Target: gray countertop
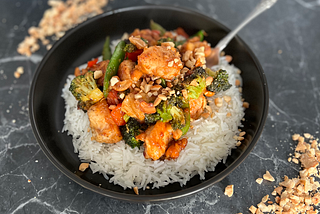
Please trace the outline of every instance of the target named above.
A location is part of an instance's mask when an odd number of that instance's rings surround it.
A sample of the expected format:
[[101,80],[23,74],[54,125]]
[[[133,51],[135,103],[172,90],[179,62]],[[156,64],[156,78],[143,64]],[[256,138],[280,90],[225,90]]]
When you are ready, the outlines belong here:
[[[294,146],[291,138],[291,134],[307,132],[319,137],[320,121],[320,10],[320,2],[315,0],[279,0],[275,6],[254,20],[238,34],[249,45],[259,60],[267,76],[270,97],[269,112],[264,130],[255,148],[241,165],[222,181],[197,194],[173,201],[151,204],[133,204],[108,198],[85,189],[68,178],[52,165],[38,145],[32,131],[28,115],[28,92],[36,67],[46,52],[44,47],[31,58],[19,55],[16,50],[18,45],[27,35],[28,28],[39,23],[44,11],[48,7],[46,1],[36,0],[0,0],[0,170],[0,213],[146,213],[218,213],[222,214],[237,213],[248,213],[248,207],[258,204],[264,195],[271,193],[276,183],[280,182],[283,176],[296,177],[300,166],[286,161]],[[105,11],[128,6],[150,4],[163,4],[188,7],[199,11],[219,21],[230,28],[234,28],[256,4],[257,0],[200,0],[196,1],[186,0],[141,0],[126,1],[114,0],[109,2]],[[268,169],[276,179],[275,183],[264,182],[260,185],[254,181],[262,176]],[[235,185],[235,193],[230,199],[224,195],[224,188],[230,184]],[[24,66],[25,72],[18,80],[12,75],[18,66]]]

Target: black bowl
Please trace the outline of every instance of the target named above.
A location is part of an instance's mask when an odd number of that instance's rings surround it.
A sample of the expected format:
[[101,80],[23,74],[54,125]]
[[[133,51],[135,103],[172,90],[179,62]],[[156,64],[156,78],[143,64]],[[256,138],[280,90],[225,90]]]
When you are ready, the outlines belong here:
[[205,173],[206,180],[200,180],[199,176],[193,177],[183,188],[177,183],[171,184],[161,188],[142,191],[137,195],[130,189],[125,190],[120,186],[110,183],[100,174],[93,174],[90,169],[81,173],[78,169],[80,162],[77,156],[73,151],[72,138],[65,133],[61,133],[65,111],[64,101],[61,97],[61,91],[68,75],[73,73],[75,67],[85,63],[92,58],[100,55],[106,35],[110,35],[111,39],[119,39],[124,32],[131,32],[136,28],[148,28],[150,19],[155,20],[167,29],[175,29],[181,26],[190,36],[202,28],[208,33],[207,39],[213,46],[230,31],[218,22],[206,16],[190,10],[168,6],[140,6],[111,11],[93,18],[66,33],[66,35],[57,42],[45,56],[36,70],[30,91],[29,101],[31,122],[34,133],[42,149],[51,162],[62,172],[71,179],[86,188],[103,195],[118,199],[135,202],[152,202],[180,198],[200,191],[220,181],[239,165],[248,155],[257,142],[262,131],[267,116],[268,104],[268,94],[266,78],[259,62],[247,45],[240,38],[235,37],[224,51],[233,57],[233,63],[242,70],[243,85],[243,96],[250,104],[250,108],[245,111],[245,118],[243,130],[247,133],[241,146],[233,150],[227,159],[225,164],[219,163],[214,171]]

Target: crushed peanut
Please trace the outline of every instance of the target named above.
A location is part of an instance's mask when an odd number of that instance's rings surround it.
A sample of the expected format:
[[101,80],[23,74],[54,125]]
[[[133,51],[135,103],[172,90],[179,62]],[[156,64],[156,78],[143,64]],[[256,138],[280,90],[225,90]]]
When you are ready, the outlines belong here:
[[249,211],[253,214],[255,214],[257,210],[257,208],[256,207],[252,205],[249,209]]
[[225,102],[229,103],[231,101],[231,97],[229,96],[223,96],[223,98],[225,101]]
[[139,195],[139,192],[138,187],[134,187],[133,189],[136,195]]
[[[274,189],[271,195],[276,196],[274,199],[275,203],[271,202],[268,195],[262,198],[261,202],[257,205],[258,208],[252,206],[248,209],[253,213],[274,213],[278,214],[305,213],[309,214],[314,213],[318,213],[315,206],[319,206],[320,202],[320,191],[319,193],[320,183],[315,181],[315,177],[320,177],[318,168],[320,157],[320,151],[318,145],[318,140],[306,142],[305,139],[313,139],[312,134],[305,133],[303,137],[298,134],[292,135],[292,139],[299,142],[298,143],[295,149],[295,155],[299,154],[297,158],[292,158],[292,162],[301,163],[302,169],[299,173],[299,177],[290,179],[285,175],[283,181],[279,183],[279,186]],[[268,207],[265,203],[271,204]]]
[[234,185],[228,185],[225,189],[225,190],[224,194],[228,196],[228,197],[232,197],[234,190]]
[[271,175],[269,171],[266,171],[266,172],[263,176],[264,179],[271,182],[275,181],[274,177]]
[[19,77],[20,79],[21,74],[17,73],[19,72],[14,72],[14,77],[18,79]]
[[115,76],[113,76],[110,80],[110,86],[114,86],[116,83],[120,81],[119,77]]
[[260,184],[263,182],[263,178],[257,178],[256,181],[259,185]]
[[81,163],[79,167],[79,170],[83,172],[89,167],[89,163]]
[[18,66],[20,67],[17,67],[16,71],[14,73],[14,77],[18,79],[19,77],[20,79],[20,77],[24,72],[24,68],[22,66]]
[[235,80],[235,85],[238,86],[242,85],[241,84],[240,80],[238,79]]
[[167,97],[161,94],[157,96],[162,100],[167,100]]
[[249,103],[247,102],[243,102],[243,107],[245,108],[249,108]]
[[222,107],[223,103],[223,102],[222,98],[218,97],[214,99],[215,105],[218,107]]
[[18,53],[28,56],[37,51],[40,47],[39,43],[38,45],[39,39],[44,46],[45,44],[47,49],[50,49],[52,45],[47,43],[50,41],[45,37],[53,36],[53,40],[57,40],[63,36],[65,32],[73,27],[89,18],[102,13],[103,12],[102,8],[107,4],[107,0],[69,0],[65,1],[57,0],[51,0],[47,2],[51,8],[47,9],[39,23],[38,27],[30,27],[28,31],[29,35],[19,44],[17,49]]
[[103,76],[103,72],[100,70],[98,70],[94,72],[94,79],[98,79]]
[[155,106],[159,105],[162,100],[159,98],[159,95],[154,102],[153,105],[154,103],[154,107]]

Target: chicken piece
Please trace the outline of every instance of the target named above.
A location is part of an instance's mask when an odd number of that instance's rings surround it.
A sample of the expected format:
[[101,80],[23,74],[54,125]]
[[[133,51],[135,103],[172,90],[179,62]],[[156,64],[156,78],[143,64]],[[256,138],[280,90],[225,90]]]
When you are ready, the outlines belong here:
[[169,143],[172,139],[172,134],[173,130],[169,122],[164,122],[158,121],[155,125],[151,126],[143,133],[137,136],[136,137],[137,140],[141,140],[145,143],[143,144],[145,148],[144,155],[146,159],[152,158],[150,159],[155,160],[157,160],[164,155]]
[[119,142],[122,138],[121,132],[120,132],[119,128],[113,120],[111,116],[109,108],[106,100],[104,99],[90,107],[87,113],[89,118],[91,130],[92,132],[92,137],[91,139],[101,143],[115,143]]
[[143,112],[140,108],[140,102],[137,100],[135,100],[134,95],[135,94],[131,93],[127,95],[122,103],[121,111],[125,112],[125,113],[131,117],[133,117],[141,121],[143,121],[145,117],[145,116]]
[[138,57],[138,64],[135,68],[146,75],[160,77],[165,79],[170,80],[179,75],[180,71],[183,67],[182,63],[180,59],[180,55],[174,47],[168,46],[153,46],[145,49]]
[[134,82],[138,82],[139,80],[143,75],[143,73],[139,70],[135,68],[136,69],[132,70],[131,74],[131,78]]
[[132,70],[133,70],[135,66],[135,62],[134,62],[130,60],[124,60],[119,66],[118,73],[118,77],[119,75],[120,80],[131,80],[131,75],[130,75]]
[[203,94],[202,94],[196,99],[190,99],[189,103],[190,107],[190,117],[195,120],[199,118],[203,112],[207,104],[207,101]]
[[157,45],[157,42],[160,38],[160,36],[159,32],[150,30],[151,29],[142,29],[144,30],[135,29],[133,33],[129,36],[140,36],[148,41],[148,44],[151,46]]
[[184,138],[179,140],[170,142],[169,148],[167,150],[165,154],[166,159],[177,159],[179,157],[180,153],[186,146],[188,141],[187,138]]

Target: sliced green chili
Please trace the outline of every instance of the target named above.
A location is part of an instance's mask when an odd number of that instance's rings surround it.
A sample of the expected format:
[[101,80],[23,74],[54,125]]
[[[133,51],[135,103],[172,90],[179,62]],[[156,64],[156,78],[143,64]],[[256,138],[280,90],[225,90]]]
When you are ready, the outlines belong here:
[[126,44],[124,41],[120,41],[117,45],[108,65],[106,71],[104,79],[103,89],[104,97],[106,98],[108,95],[109,89],[110,79],[117,74],[118,69],[121,62],[124,60],[125,54],[124,48]]

